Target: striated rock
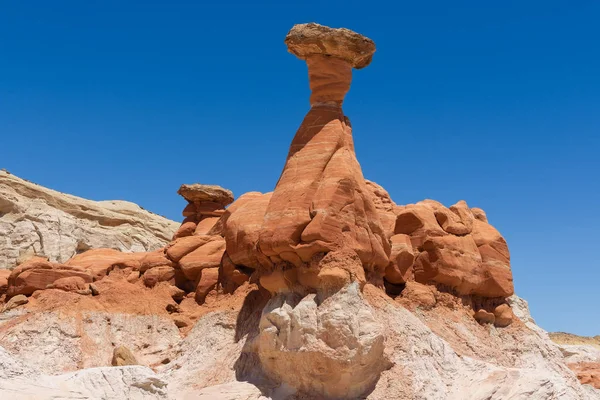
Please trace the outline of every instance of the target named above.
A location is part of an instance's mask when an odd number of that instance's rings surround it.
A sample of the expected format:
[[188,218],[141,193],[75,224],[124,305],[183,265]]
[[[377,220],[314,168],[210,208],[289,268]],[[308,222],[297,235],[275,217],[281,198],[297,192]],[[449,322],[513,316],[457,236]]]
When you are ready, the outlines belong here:
[[385,280],[394,284],[401,284],[406,282],[412,278],[412,268],[415,258],[411,242],[409,236],[404,234],[397,234],[391,237],[391,249],[390,262],[385,271]]
[[8,287],[8,277],[10,276],[11,272],[10,270],[0,269],[0,296],[2,296],[7,291]]
[[203,245],[217,238],[212,236],[206,235],[199,235],[197,236],[193,236],[181,238],[177,239],[171,243],[166,247],[166,254],[168,258],[174,262],[178,262],[186,255],[190,253],[198,248]]
[[228,214],[224,220],[224,236],[226,241],[227,253],[231,260],[235,265],[239,265],[254,269],[260,269],[262,266],[267,267],[272,264],[268,257],[262,254],[257,247],[260,233],[267,208],[271,199],[272,193],[261,194],[256,192],[252,192],[243,195],[237,200],[231,206],[228,210]]
[[117,366],[136,365],[138,364],[137,360],[128,348],[124,346],[119,346],[114,349],[111,363],[113,366]]
[[271,299],[263,311],[259,326],[260,332],[257,338],[257,353],[265,373],[271,378],[313,398],[357,398],[366,392],[377,380],[381,372],[390,366],[383,355],[384,341],[382,326],[374,320],[370,307],[361,299],[358,284],[354,283],[319,303],[314,293],[303,298],[295,294],[282,294]]
[[390,246],[382,227],[372,198],[355,155],[350,122],[343,114],[341,107],[344,97],[350,86],[352,67],[362,67],[367,65],[375,48],[370,40],[350,31],[332,29],[313,24],[294,26],[286,39],[289,50],[307,62],[311,92],[311,107],[292,142],[284,169],[267,207],[259,237],[257,248],[275,264],[285,262],[299,268],[309,262],[317,254],[348,248],[355,249],[367,271],[376,271],[381,277],[389,262]]
[[[83,282],[81,290],[86,288],[86,283],[91,283],[93,279],[91,274],[87,271],[81,268],[73,266],[50,263],[40,258],[36,257],[14,269],[8,279],[8,285],[7,296],[14,296],[19,294],[30,295],[35,291],[46,289],[49,285],[53,285],[56,281],[63,282],[64,286],[74,288],[73,291],[80,284],[76,282]],[[67,278],[70,280],[62,280]],[[74,280],[73,278],[79,278]]]
[[0,171],[0,239],[0,269],[9,269],[35,255],[47,257],[51,262],[63,263],[80,252],[94,248],[111,248],[126,252],[154,250],[163,246],[170,240],[179,224],[144,210],[135,204],[123,201],[92,201],[54,191],[21,179],[4,171]]
[[184,275],[191,280],[196,280],[202,270],[208,268],[218,268],[221,264],[221,260],[225,251],[225,239],[218,237],[213,240],[208,242],[189,253],[179,260],[179,265]]
[[232,293],[240,286],[249,280],[250,276],[234,264],[226,252],[222,259],[221,265],[218,276],[219,278],[219,282],[223,289],[224,293]]
[[377,210],[381,224],[387,238],[391,238],[393,236],[397,217],[393,210],[397,207],[386,190],[376,183],[368,180],[365,180],[367,188],[371,194],[374,205]]
[[402,298],[415,305],[428,309],[432,308],[436,305],[435,288],[428,285],[424,285],[416,282],[407,282],[405,287],[401,294]]

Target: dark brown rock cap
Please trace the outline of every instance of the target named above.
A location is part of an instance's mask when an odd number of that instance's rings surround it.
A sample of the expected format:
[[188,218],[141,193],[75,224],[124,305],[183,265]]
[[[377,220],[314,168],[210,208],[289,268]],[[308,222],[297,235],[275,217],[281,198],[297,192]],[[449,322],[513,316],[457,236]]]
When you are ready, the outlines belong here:
[[375,48],[375,44],[371,39],[345,28],[332,28],[314,23],[294,25],[287,35],[285,41],[289,52],[301,59],[305,59],[309,56],[315,54],[326,55],[339,58],[344,60],[351,64],[353,68],[360,69],[366,67],[371,61]]
[[234,198],[233,192],[217,185],[207,185],[195,183],[196,184],[182,184],[177,193],[186,199],[189,203],[194,203],[211,202],[216,203],[224,207],[225,206],[233,202]]

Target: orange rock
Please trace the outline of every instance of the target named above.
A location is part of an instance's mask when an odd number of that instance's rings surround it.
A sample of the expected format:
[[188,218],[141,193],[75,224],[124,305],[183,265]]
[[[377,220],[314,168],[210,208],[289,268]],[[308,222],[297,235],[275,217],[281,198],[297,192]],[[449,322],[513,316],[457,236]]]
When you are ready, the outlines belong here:
[[268,205],[261,231],[258,248],[273,260],[279,258],[289,261],[298,266],[309,261],[314,254],[348,247],[356,250],[367,270],[379,270],[382,274],[389,261],[390,246],[379,220],[379,216],[367,188],[359,165],[355,157],[350,127],[340,108],[332,107],[313,106],[306,117],[292,143],[285,168]]
[[10,276],[11,272],[10,270],[4,269],[0,269],[0,296],[6,292],[8,288],[8,277]]
[[250,193],[241,196],[230,208],[228,216],[225,223],[224,234],[227,245],[227,253],[234,264],[256,269],[260,268],[261,265],[267,267],[271,265],[271,261],[258,250],[257,245],[261,228],[263,223],[265,212],[271,198],[272,193],[263,194]]
[[80,290],[85,290],[89,288],[89,282],[86,282],[86,280],[79,276],[73,276],[69,277],[60,278],[53,282],[54,288],[65,291],[69,291],[74,292]]
[[225,251],[225,240],[220,237],[215,237],[214,239],[199,247],[179,260],[179,265],[183,273],[189,280],[196,280],[200,273],[200,271],[206,268],[217,268],[221,265],[221,260]]
[[480,208],[471,208],[471,211],[475,219],[476,219],[483,222],[488,223],[487,216],[484,210]]
[[48,285],[53,285],[58,279],[65,278],[78,277],[88,284],[92,282],[92,275],[80,268],[60,265],[56,264],[51,269],[45,268],[28,268],[23,270],[15,276],[11,275],[8,281],[8,296],[13,296],[18,294],[31,295],[34,291],[46,289]]
[[426,309],[429,309],[435,306],[436,302],[435,294],[435,288],[428,285],[424,285],[416,282],[408,281],[404,289],[401,293],[401,297],[411,303],[422,307]]
[[582,384],[587,384],[592,386],[596,388],[596,389],[600,389],[600,362],[582,362],[569,364],[568,363],[568,367],[576,373],[577,377]]
[[495,320],[494,324],[498,327],[505,327],[509,325],[513,322],[513,318],[514,314],[513,314],[512,310],[508,304],[501,304],[495,308],[494,312]]
[[219,275],[218,268],[206,268],[201,270],[198,283],[195,294],[195,299],[198,304],[203,304],[209,292],[215,288],[217,284]]
[[205,185],[195,183],[197,184],[184,184],[179,188],[178,193],[190,203],[194,203],[196,204],[206,202],[213,202],[223,207],[233,202],[234,197],[231,191],[216,185]]
[[177,239],[169,244],[166,248],[166,254],[169,259],[175,262],[177,262],[186,255],[190,253],[199,247],[207,243],[212,240],[216,239],[216,236],[202,235],[195,235],[193,236],[185,237]]
[[75,256],[65,263],[69,266],[74,266],[89,270],[97,278],[101,278],[105,276],[114,268],[131,268],[135,270],[139,270],[141,265],[140,260],[148,253],[125,253],[112,249],[92,249]]
[[397,234],[391,237],[391,250],[390,263],[386,269],[385,273],[385,277],[388,282],[395,284],[401,284],[407,282],[412,275],[412,268],[415,258],[410,238],[408,235],[402,234]]
[[153,287],[159,282],[168,282],[174,285],[175,281],[175,269],[170,266],[158,266],[148,270],[144,273],[143,278],[144,284],[148,287]]
[[[208,235],[209,233],[215,226],[220,219],[220,217],[206,217],[201,219],[198,223],[194,232],[194,235]],[[216,233],[212,231],[211,235],[217,234],[221,234],[221,232]]]
[[235,265],[231,260],[226,251],[222,259],[222,261],[219,273],[219,281],[225,293],[232,293],[240,286],[244,283],[249,280],[250,277]]
[[481,324],[493,324],[495,320],[495,318],[494,314],[482,309],[480,309],[474,314],[474,318]]
[[173,240],[174,240],[181,237],[191,236],[195,231],[197,226],[196,222],[195,222],[188,217],[184,221],[175,234],[174,233]]
[[380,221],[386,237],[389,238],[394,235],[394,231],[396,222],[396,215],[393,210],[397,207],[386,190],[376,183],[365,179],[367,189],[371,192],[371,197],[375,207],[377,209]]

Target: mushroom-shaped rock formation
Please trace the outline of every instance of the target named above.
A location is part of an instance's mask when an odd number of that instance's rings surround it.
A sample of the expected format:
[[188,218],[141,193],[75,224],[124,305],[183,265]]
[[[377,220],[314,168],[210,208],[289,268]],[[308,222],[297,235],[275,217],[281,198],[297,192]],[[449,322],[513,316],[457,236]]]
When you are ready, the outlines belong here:
[[189,202],[182,213],[185,218],[182,224],[174,236],[174,239],[189,236],[196,234],[206,234],[212,229],[219,219],[225,212],[225,207],[233,202],[234,196],[232,192],[217,185],[207,185],[195,183],[196,184],[183,184],[177,192]]
[[[355,155],[351,126],[341,107],[345,94],[349,90],[352,76],[352,68],[364,68],[370,61],[375,48],[371,40],[346,29],[334,29],[314,24],[295,25],[284,40],[290,52],[307,61],[311,91],[311,107],[292,142],[284,169],[268,204],[260,232],[256,249],[269,259],[276,269],[287,269],[291,265],[297,267],[306,266],[316,256],[343,249],[351,249],[356,252],[366,271],[382,277],[389,262],[390,244],[384,233],[376,208]],[[292,272],[286,279],[289,287],[295,284]]]

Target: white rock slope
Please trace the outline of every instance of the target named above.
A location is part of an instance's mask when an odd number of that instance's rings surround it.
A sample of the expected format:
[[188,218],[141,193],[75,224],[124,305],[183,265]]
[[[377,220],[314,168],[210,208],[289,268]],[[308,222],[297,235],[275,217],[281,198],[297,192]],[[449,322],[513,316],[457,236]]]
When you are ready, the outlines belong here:
[[164,246],[170,239],[180,224],[144,210],[135,204],[124,201],[93,201],[62,193],[29,182],[4,171],[0,171],[0,269],[13,268],[17,263],[35,255],[45,256],[56,262],[64,262],[79,252],[92,248],[111,248],[128,252],[153,250]]

